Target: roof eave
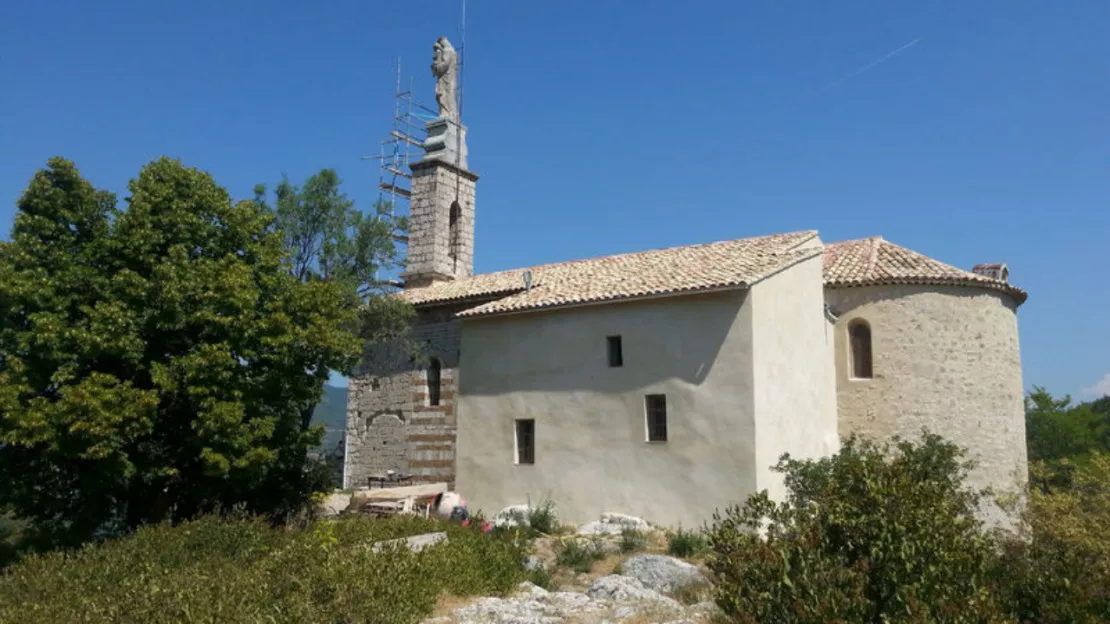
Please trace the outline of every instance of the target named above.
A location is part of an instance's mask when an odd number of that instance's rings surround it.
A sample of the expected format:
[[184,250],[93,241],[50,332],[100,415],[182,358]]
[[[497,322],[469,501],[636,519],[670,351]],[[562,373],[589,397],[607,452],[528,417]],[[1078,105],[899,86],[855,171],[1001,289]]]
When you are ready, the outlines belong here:
[[702,288],[685,289],[660,293],[614,297],[593,300],[562,303],[557,303],[488,312],[469,314],[465,311],[455,314],[456,318],[464,320],[475,319],[482,319],[547,311],[586,307],[599,305],[637,302],[692,295],[708,294],[721,292],[749,290],[750,285],[742,282],[737,284]]
[[482,293],[456,297],[431,299],[410,304],[417,308],[425,308],[458,305],[510,296],[524,291],[524,288],[515,288],[505,290],[484,292]]
[[843,288],[894,285],[942,285],[984,289],[1004,293],[1012,297],[1018,306],[1022,305],[1028,298],[1027,292],[1015,286],[1005,283],[980,282],[971,280],[930,278],[889,278],[885,279],[873,279],[854,281],[825,280],[825,286],[831,288]]

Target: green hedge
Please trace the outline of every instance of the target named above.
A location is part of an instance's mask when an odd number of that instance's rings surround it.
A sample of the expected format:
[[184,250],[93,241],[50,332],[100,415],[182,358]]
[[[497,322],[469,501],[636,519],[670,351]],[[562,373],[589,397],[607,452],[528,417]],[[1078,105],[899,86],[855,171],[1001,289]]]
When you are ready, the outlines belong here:
[[[230,520],[210,517],[172,527],[165,525],[146,528],[123,540],[87,547],[77,552],[30,556],[5,571],[0,579],[0,622],[43,623],[158,623],[238,622],[381,624],[416,622],[431,612],[439,595],[501,595],[525,578],[523,545],[506,538],[495,538],[472,529],[412,517],[387,520],[349,519],[319,522],[303,530],[276,529],[259,520]],[[446,531],[449,539],[416,553],[400,548],[375,554],[368,546],[373,542],[434,531]]]

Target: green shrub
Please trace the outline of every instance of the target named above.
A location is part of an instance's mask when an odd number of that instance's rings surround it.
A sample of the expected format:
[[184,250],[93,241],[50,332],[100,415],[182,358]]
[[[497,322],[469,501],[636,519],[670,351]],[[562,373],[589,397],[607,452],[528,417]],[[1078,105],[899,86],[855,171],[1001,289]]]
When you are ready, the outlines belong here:
[[647,536],[644,532],[631,526],[626,526],[622,528],[619,543],[619,548],[622,553],[627,553],[645,549],[648,544]]
[[538,505],[530,508],[527,514],[526,522],[533,532],[537,534],[550,535],[556,533],[559,528],[555,511],[555,507],[554,502],[546,499]]
[[[1110,620],[1110,543],[1107,539],[1107,529],[1110,525],[1110,455],[1095,453],[1085,458],[1083,466],[1036,463],[1031,467],[1032,482],[1039,484],[1031,489],[1024,515],[1024,531],[1015,536],[1003,536],[1002,555],[998,570],[999,592],[1004,595],[1013,616],[1019,621],[1046,624],[1092,624]],[[1062,471],[1069,475],[1066,485],[1050,488],[1043,487]]]
[[555,591],[555,586],[556,584],[549,571],[541,567],[530,571],[528,580],[537,586],[550,591]]
[[715,598],[722,611],[735,622],[825,623],[832,622],[950,623],[1003,621],[996,599],[988,589],[994,553],[993,545],[974,515],[980,495],[962,486],[968,467],[959,448],[927,433],[919,444],[896,440],[895,450],[851,437],[837,455],[825,459],[800,461],[784,456],[775,468],[784,474],[789,496],[783,504],[771,501],[765,492],[751,496],[743,506],[728,508],[724,514],[716,514],[709,533],[711,550],[708,565],[717,580]]
[[700,532],[695,531],[685,530],[680,527],[675,531],[668,534],[668,553],[673,556],[677,557],[686,558],[696,556],[705,552],[709,546],[705,535]]
[[[145,528],[125,539],[84,548],[76,552],[29,556],[6,570],[0,581],[0,621],[33,624],[52,622],[141,622],[155,624],[175,622],[332,622],[397,624],[416,622],[430,613],[438,597],[445,593],[462,596],[503,594],[525,579],[522,544],[482,534],[479,530],[417,518],[374,520],[356,518],[319,522],[302,531],[276,529],[261,521],[206,518],[173,527],[162,525]],[[379,553],[368,548],[373,542],[433,531],[446,531],[449,539],[415,554],[402,547]]]
[[557,549],[556,555],[558,564],[571,568],[576,572],[589,573],[593,563],[603,558],[603,552],[593,544],[579,539],[571,539],[562,543]]

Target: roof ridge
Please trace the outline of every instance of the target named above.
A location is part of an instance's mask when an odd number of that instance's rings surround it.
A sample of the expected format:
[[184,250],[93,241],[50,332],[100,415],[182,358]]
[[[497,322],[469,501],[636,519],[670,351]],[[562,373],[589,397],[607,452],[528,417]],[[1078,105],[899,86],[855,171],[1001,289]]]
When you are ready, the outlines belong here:
[[836,286],[875,285],[893,283],[943,283],[971,285],[1007,292],[1013,296],[1019,305],[1027,299],[1027,293],[1009,282],[996,279],[943,262],[923,253],[903,246],[879,236],[874,236],[863,239],[827,244],[823,263],[826,284]]
[[868,261],[868,271],[873,272],[877,265],[878,259],[879,247],[886,242],[882,238],[880,235],[868,237],[869,246]]
[[791,251],[798,245],[812,239],[818,234],[817,230],[810,229],[787,232],[720,240],[701,243],[695,243],[656,248],[566,260],[500,270],[487,273],[475,274],[473,277],[547,268],[589,262],[597,262],[620,258],[687,249],[699,249],[719,245],[758,241],[764,239],[779,237],[783,238],[795,236],[804,237],[797,241],[794,245],[785,251]]
[[897,248],[902,251],[918,256],[931,263],[942,266],[942,267],[980,278],[989,280],[993,279],[968,270],[961,267],[944,262],[924,253],[884,239],[883,243],[888,246]]

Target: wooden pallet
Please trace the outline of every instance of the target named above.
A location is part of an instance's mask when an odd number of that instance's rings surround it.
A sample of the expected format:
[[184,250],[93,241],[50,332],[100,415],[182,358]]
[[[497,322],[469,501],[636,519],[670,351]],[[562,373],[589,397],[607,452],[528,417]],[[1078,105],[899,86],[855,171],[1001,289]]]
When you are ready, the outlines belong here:
[[400,514],[414,514],[426,516],[430,514],[432,503],[437,495],[447,491],[447,483],[432,483],[375,490],[361,490],[352,495],[351,508],[354,512],[375,517],[388,517]]

